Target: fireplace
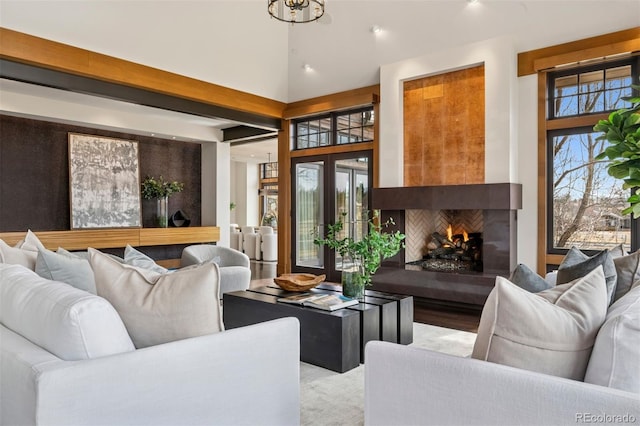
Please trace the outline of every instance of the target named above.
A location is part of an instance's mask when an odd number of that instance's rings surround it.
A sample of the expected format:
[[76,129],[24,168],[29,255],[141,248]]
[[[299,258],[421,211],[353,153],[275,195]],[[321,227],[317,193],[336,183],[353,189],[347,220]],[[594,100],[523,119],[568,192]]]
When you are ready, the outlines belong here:
[[373,208],[381,210],[382,219],[392,217],[396,223],[397,229],[406,234],[406,248],[393,258],[385,262],[373,280],[375,289],[448,302],[475,305],[483,305],[494,284],[496,275],[508,276],[516,265],[517,257],[516,213],[521,207],[521,184],[499,184],[450,185],[422,187],[378,188],[373,190]]
[[482,243],[483,215],[481,210],[412,210],[405,210],[405,259],[408,266],[414,266],[417,271],[421,269],[439,272],[482,272],[483,268],[482,257]]

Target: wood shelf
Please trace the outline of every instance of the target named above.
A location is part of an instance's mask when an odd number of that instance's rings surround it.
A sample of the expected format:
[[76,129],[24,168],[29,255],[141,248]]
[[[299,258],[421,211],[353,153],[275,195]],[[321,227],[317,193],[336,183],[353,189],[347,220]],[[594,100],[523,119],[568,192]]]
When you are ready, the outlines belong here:
[[[136,228],[114,229],[73,230],[67,231],[40,231],[34,232],[46,248],[52,250],[62,247],[68,250],[84,250],[90,246],[97,249],[108,248],[117,248],[124,247],[128,244],[134,247],[182,244],[191,244],[217,242],[220,236],[220,228],[213,226],[207,227],[165,228]],[[0,234],[0,239],[13,246],[25,237],[26,232],[6,232]]]

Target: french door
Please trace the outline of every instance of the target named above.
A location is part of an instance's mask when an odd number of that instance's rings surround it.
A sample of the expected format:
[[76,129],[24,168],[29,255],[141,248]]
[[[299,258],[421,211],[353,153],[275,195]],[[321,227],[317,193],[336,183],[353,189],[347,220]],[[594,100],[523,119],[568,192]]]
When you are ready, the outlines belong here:
[[326,225],[342,220],[345,225],[342,233],[343,237],[349,236],[357,240],[367,232],[367,221],[370,214],[370,202],[372,182],[372,159],[371,151],[354,152],[294,158],[292,164],[292,271],[327,275],[327,281],[340,282],[341,257],[326,247],[314,245],[314,240],[317,236],[326,234]]

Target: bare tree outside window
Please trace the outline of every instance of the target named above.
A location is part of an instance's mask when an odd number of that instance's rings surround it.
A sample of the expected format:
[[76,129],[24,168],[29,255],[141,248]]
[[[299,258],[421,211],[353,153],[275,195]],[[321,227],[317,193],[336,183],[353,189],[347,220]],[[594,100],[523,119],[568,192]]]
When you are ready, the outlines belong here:
[[[565,249],[575,246],[583,249],[600,250],[622,244],[630,250],[630,218],[621,216],[620,212],[625,208],[628,191],[622,189],[622,183],[608,175],[606,161],[599,161],[594,158],[604,150],[606,141],[597,140],[598,134],[593,132],[592,126],[549,131],[548,138],[552,168],[549,183],[552,194],[553,212],[552,229],[553,249]],[[576,71],[552,77],[553,90],[550,114],[552,118],[573,117],[614,110],[623,106],[622,96],[629,96],[632,77],[630,64],[608,68],[604,65],[600,70],[591,68],[584,72]]]

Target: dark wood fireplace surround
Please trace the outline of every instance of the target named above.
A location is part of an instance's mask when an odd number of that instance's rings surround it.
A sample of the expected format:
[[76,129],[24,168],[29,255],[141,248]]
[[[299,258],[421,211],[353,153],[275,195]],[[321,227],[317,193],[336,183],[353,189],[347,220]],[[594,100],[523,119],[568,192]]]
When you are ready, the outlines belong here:
[[483,306],[491,290],[498,275],[507,277],[517,264],[517,210],[522,208],[522,185],[513,183],[451,185],[416,187],[384,188],[374,188],[372,194],[372,208],[381,210],[382,219],[392,217],[396,224],[395,229],[405,232],[405,218],[406,210],[420,209],[427,210],[459,210],[472,209],[483,210],[483,272],[454,273],[417,270],[406,266],[404,249],[394,257],[385,261],[373,279],[373,287],[377,290],[410,295],[439,302],[471,306]]

